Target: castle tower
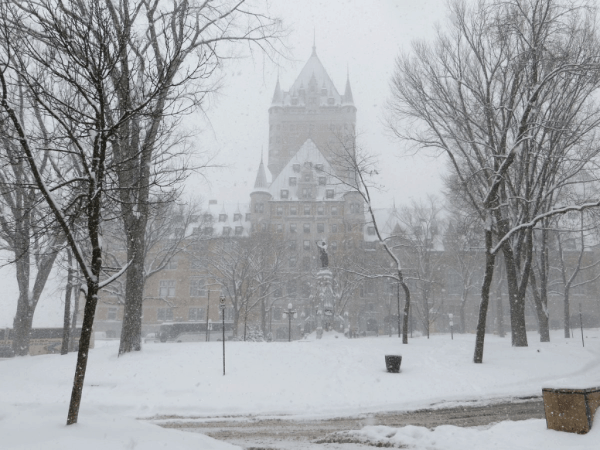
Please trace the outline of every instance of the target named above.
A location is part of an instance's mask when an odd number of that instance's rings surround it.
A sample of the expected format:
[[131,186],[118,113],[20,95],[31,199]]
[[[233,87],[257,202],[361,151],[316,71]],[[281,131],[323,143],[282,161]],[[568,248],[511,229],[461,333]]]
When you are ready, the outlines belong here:
[[288,91],[283,91],[278,80],[275,88],[269,113],[269,137],[268,168],[274,180],[307,140],[311,139],[328,160],[345,145],[352,146],[356,122],[356,111],[348,77],[344,94],[339,93],[317,55],[314,45],[312,54]]

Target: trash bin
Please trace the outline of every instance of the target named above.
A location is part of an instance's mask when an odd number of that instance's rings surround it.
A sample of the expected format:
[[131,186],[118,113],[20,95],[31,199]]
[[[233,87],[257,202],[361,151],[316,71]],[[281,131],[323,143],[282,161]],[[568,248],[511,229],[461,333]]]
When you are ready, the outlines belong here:
[[400,368],[402,357],[401,355],[385,355],[385,359],[387,371],[391,373],[398,373],[400,372]]
[[594,414],[600,405],[600,387],[595,387],[586,389],[561,389],[543,388],[542,391],[547,424],[547,428],[559,431],[564,431],[581,434],[586,434],[591,429],[594,418]]

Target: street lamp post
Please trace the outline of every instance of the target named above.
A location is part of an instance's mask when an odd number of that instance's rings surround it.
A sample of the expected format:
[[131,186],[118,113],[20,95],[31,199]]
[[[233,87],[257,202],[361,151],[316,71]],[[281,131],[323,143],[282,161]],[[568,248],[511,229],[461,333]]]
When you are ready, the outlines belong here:
[[297,311],[292,309],[292,303],[288,303],[288,309],[287,311],[283,311],[283,314],[287,314],[289,322],[288,342],[291,342],[291,323],[292,317],[296,315]]
[[451,338],[453,341],[453,315],[451,312],[449,315],[449,321],[451,334]]
[[226,300],[225,296],[221,295],[219,301],[220,302],[219,306],[222,316],[222,331],[223,351],[223,375],[225,375],[225,300]]
[[349,339],[350,337],[349,331],[350,329],[349,327],[348,314],[349,316],[348,311],[346,311],[344,312],[345,322],[345,334],[346,334]]

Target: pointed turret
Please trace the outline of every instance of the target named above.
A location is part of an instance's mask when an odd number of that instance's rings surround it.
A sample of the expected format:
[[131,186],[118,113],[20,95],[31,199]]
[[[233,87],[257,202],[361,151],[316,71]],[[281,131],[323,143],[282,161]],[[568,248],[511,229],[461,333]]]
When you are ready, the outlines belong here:
[[349,104],[353,105],[354,104],[352,92],[350,85],[349,77],[349,73],[348,72],[345,90],[343,97],[343,104]]
[[262,191],[268,191],[268,184],[262,156],[261,155],[261,160],[257,174],[254,186],[253,192]]
[[274,93],[272,100],[272,104],[275,105],[281,105],[283,102],[283,94],[281,90],[280,85],[279,77],[278,77]]

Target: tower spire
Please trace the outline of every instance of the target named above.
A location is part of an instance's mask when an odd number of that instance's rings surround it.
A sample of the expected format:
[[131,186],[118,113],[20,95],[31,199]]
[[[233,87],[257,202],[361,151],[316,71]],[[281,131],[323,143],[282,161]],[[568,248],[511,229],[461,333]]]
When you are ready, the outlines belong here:
[[316,56],[316,31],[314,27],[313,30],[313,41],[312,52],[312,56]]

